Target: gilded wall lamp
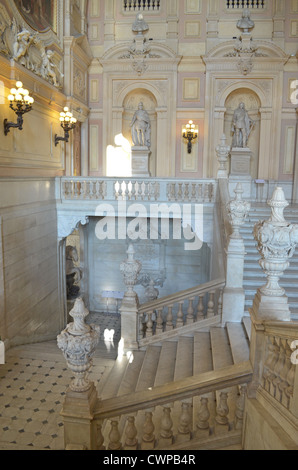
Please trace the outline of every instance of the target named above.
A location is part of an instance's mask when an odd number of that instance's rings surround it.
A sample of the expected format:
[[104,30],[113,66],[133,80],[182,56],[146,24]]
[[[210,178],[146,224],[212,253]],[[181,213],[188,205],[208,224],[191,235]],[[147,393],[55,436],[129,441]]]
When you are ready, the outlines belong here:
[[182,134],[183,138],[187,140],[188,153],[190,154],[192,150],[192,142],[196,140],[198,136],[198,129],[194,128],[196,127],[192,120],[190,120],[188,124],[185,127]]
[[63,128],[64,132],[64,137],[59,137],[56,133],[55,138],[55,146],[57,146],[59,141],[63,141],[68,142],[69,138],[69,131],[75,128],[76,123],[77,121],[73,116],[68,107],[65,107],[63,112],[60,113],[60,119],[61,127]]
[[10,122],[6,119],[4,119],[4,133],[6,137],[9,132],[11,128],[17,128],[22,131],[23,127],[23,115],[31,110],[34,99],[29,95],[29,91],[23,88],[23,85],[21,81],[16,81],[16,88],[12,88],[8,97],[10,103],[9,107],[16,113],[17,117],[17,123]]

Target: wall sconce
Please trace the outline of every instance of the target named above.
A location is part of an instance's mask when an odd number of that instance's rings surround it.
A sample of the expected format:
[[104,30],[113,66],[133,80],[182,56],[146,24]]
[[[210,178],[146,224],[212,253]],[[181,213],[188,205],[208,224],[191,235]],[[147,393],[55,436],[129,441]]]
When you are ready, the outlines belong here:
[[21,130],[23,129],[23,115],[31,110],[34,99],[29,96],[29,91],[23,88],[23,85],[21,81],[16,81],[16,88],[12,88],[8,97],[10,103],[9,107],[16,113],[17,117],[17,123],[10,122],[6,119],[4,119],[4,133],[6,137],[9,132],[11,127]]
[[61,127],[63,128],[64,132],[64,137],[59,137],[56,133],[55,138],[55,146],[57,146],[59,141],[63,141],[68,142],[69,136],[69,131],[75,128],[75,125],[77,121],[73,116],[68,107],[65,107],[63,112],[60,113],[60,119]]
[[190,154],[192,150],[192,141],[194,141],[198,136],[198,131],[199,130],[195,129],[195,126],[192,120],[190,120],[183,130],[183,138],[187,140],[188,144],[188,153]]

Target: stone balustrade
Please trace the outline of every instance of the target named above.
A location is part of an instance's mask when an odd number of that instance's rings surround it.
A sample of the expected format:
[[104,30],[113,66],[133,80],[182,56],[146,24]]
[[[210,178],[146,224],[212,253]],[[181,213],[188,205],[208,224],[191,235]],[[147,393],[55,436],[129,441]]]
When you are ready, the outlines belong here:
[[296,321],[286,326],[281,322],[270,323],[265,325],[264,340],[264,357],[261,378],[261,388],[285,408],[290,411],[293,415],[297,416],[298,410],[297,400],[298,396],[298,391],[294,389],[297,382],[298,374],[297,366],[298,332],[298,325]]
[[244,407],[247,384],[250,380],[251,372],[249,365],[245,363],[240,368],[238,378],[232,372],[227,374],[225,379],[218,374],[213,384],[210,380],[210,373],[203,374],[199,383],[195,384],[195,378],[183,380],[183,387],[170,384],[165,385],[153,391],[149,390],[134,394],[131,404],[128,397],[98,401],[98,407],[95,411],[94,419],[97,423],[97,441],[101,444],[96,449],[107,450],[131,450],[178,449],[195,442],[196,448],[208,440],[221,438],[228,439],[230,443],[240,444],[244,413]]
[[67,177],[56,178],[56,189],[57,199],[64,201],[76,200],[93,201],[116,201],[124,199],[128,201],[146,201],[169,202],[182,202],[211,203],[215,201],[217,182],[214,180],[179,180],[163,178],[143,178],[139,179],[133,178]]
[[218,279],[201,285],[158,299],[146,303],[140,306],[138,310],[139,328],[139,342],[144,338],[156,337],[166,332],[168,337],[170,332],[182,327],[190,326],[195,322],[201,321],[207,319],[213,319],[216,317],[220,322],[222,310],[222,294],[225,283],[223,279]]

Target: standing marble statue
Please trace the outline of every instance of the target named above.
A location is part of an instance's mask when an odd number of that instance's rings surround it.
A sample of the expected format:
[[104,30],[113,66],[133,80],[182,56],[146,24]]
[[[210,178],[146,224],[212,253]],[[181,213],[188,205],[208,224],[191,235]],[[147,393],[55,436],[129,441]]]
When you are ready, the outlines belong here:
[[130,125],[131,127],[131,133],[133,142],[135,146],[145,146],[150,148],[151,144],[151,124],[149,116],[146,110],[144,110],[142,101],[140,102],[137,110],[134,114],[133,118]]
[[247,142],[250,134],[254,125],[254,121],[251,120],[246,110],[243,102],[241,102],[238,107],[234,112],[232,123],[232,127],[233,137],[232,147],[245,148],[247,147]]

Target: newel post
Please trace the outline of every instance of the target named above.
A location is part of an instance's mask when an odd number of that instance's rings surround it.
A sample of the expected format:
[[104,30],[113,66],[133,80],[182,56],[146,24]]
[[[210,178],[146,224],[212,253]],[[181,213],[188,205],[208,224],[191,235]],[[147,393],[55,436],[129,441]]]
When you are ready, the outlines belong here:
[[290,264],[289,259],[293,256],[298,239],[298,225],[294,225],[286,221],[283,214],[285,208],[289,205],[285,198],[282,187],[276,187],[271,200],[267,201],[271,209],[271,217],[266,221],[257,223],[254,228],[254,237],[257,243],[257,248],[261,257],[259,263],[267,278],[267,284],[258,289],[253,305],[253,310],[260,319],[264,319],[286,321],[290,321],[290,312],[288,304],[288,299],[283,288],[280,287],[279,280]]
[[132,244],[130,244],[127,251],[127,259],[122,262],[120,266],[120,271],[123,275],[126,287],[126,291],[120,308],[121,318],[121,339],[124,353],[130,350],[138,348],[138,334],[139,330],[138,325],[138,312],[139,302],[137,293],[134,290],[134,286],[136,285],[137,279],[142,267],[141,263],[137,260],[134,259],[135,252]]
[[264,345],[265,337],[264,333],[265,327],[265,322],[270,320],[286,322],[291,320],[288,299],[284,290],[279,284],[279,280],[283,273],[289,266],[289,260],[293,255],[295,247],[298,242],[298,225],[294,225],[286,221],[283,214],[284,210],[288,205],[282,187],[276,187],[271,199],[267,202],[271,209],[271,215],[267,221],[261,221],[256,224],[254,228],[254,237],[257,242],[257,248],[261,257],[259,264],[266,274],[267,280],[266,284],[258,289],[255,295],[252,308],[250,309],[251,325],[252,323],[251,334],[250,360],[254,367],[253,381],[249,386],[249,396],[253,398],[260,383],[264,362]]
[[244,259],[246,253],[243,239],[240,233],[240,229],[244,223],[250,209],[250,203],[242,199],[243,190],[241,183],[238,183],[235,189],[235,199],[231,200],[227,205],[227,211],[232,229],[232,233],[229,237],[226,253],[227,258],[226,269],[226,285],[224,289],[223,296],[222,323],[224,326],[227,321],[236,322],[241,322],[244,313],[245,295],[243,287],[243,281]]
[[89,381],[88,375],[92,364],[92,357],[99,340],[99,327],[94,325],[86,325],[85,319],[89,312],[85,307],[82,298],[78,298],[69,314],[75,320],[71,324],[70,322],[57,338],[57,342],[58,346],[62,351],[68,366],[74,376],[67,391],[61,414],[64,418],[64,441],[65,449],[72,450],[92,450],[96,449],[96,445],[97,433],[96,424],[93,420],[93,415],[97,400],[97,392],[94,383]]

